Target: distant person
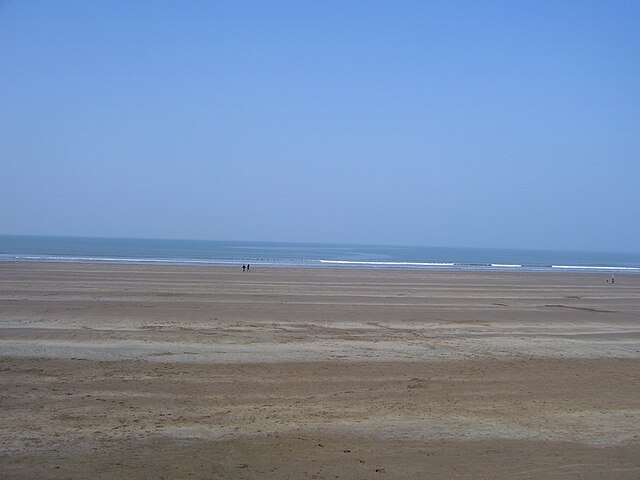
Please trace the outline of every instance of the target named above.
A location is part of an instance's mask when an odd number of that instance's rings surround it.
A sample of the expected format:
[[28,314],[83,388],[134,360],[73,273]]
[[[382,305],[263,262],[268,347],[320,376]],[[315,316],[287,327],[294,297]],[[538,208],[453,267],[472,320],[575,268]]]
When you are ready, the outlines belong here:
[[244,273],[246,268],[244,264],[243,263],[242,270]]
[[249,271],[250,271],[250,264],[247,264],[246,270]]
[[613,284],[615,283],[615,279],[613,274],[611,278],[611,283]]

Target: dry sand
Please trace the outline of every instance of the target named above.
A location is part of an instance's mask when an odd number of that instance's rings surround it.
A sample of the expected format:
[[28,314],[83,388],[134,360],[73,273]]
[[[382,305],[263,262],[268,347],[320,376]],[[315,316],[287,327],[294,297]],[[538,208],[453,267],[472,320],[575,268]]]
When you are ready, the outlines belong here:
[[310,269],[258,269],[249,273],[229,268],[23,263],[0,263],[0,475],[4,478],[382,478],[581,478],[640,479],[640,275],[617,275],[615,286],[606,283],[607,274],[386,271]]

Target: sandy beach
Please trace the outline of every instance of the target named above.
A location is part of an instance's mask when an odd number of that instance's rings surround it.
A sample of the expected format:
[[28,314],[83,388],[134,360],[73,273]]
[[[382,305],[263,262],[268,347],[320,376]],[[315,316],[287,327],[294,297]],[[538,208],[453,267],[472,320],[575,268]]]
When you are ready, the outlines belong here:
[[0,267],[0,473],[3,478],[229,478],[247,479],[532,478],[635,479],[640,477],[640,275],[616,275],[616,285],[607,284],[608,273],[597,274],[327,269],[259,269],[246,274],[239,268],[1,262]]

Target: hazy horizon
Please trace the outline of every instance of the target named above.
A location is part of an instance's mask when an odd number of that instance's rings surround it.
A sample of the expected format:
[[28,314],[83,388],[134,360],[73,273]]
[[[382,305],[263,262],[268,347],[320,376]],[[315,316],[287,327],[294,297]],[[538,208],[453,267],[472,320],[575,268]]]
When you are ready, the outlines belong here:
[[303,245],[347,246],[366,247],[390,247],[435,249],[474,250],[537,251],[560,252],[587,253],[607,253],[640,255],[640,250],[617,251],[578,249],[569,250],[565,249],[508,248],[489,246],[484,247],[457,245],[433,245],[399,244],[356,243],[344,242],[301,242],[282,240],[252,240],[230,239],[192,238],[184,238],[176,237],[172,238],[146,237],[89,236],[57,235],[25,234],[10,234],[0,233],[0,237],[21,237],[44,238],[67,239],[108,240],[160,241],[177,242],[201,242],[249,244],[280,244]]
[[13,235],[311,243],[609,252],[638,252],[640,239],[640,4],[632,1],[538,2],[531,4],[511,2],[243,2],[28,2],[0,1],[0,234]]

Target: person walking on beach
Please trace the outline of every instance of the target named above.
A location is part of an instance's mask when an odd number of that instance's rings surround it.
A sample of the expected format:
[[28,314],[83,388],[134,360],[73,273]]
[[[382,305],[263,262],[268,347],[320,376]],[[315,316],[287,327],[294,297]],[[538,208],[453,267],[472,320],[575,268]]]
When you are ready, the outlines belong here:
[[248,271],[246,272],[250,271],[250,264],[247,264],[246,270]]
[[242,270],[244,273],[246,268],[244,264],[243,263]]

